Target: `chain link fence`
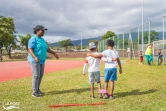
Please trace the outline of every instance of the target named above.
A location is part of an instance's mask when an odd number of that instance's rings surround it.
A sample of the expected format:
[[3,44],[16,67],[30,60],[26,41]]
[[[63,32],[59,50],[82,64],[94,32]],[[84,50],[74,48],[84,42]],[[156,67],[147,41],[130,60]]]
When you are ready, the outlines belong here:
[[165,16],[159,18],[152,20],[154,21],[145,22],[142,28],[142,25],[127,30],[123,32],[118,34],[117,37],[111,37],[105,40],[100,40],[98,46],[99,52],[101,52],[104,50],[106,50],[106,41],[109,39],[114,40],[115,44],[115,46],[114,48],[120,53],[124,53],[119,55],[122,55],[120,56],[126,58],[127,52],[129,48],[130,55],[130,59],[135,58],[133,59],[137,58],[138,60],[140,51],[143,51],[143,55],[145,55],[145,50],[146,52],[147,47],[150,43],[154,44],[153,56],[158,56],[158,52],[157,52],[159,48],[156,46],[163,46],[160,48],[164,58],[166,58],[166,30],[165,26],[166,22],[165,20]]

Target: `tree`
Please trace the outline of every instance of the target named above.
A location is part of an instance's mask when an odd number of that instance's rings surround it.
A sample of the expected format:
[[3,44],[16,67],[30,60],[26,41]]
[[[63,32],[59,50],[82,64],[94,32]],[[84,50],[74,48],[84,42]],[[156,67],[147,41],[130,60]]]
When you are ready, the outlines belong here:
[[0,24],[1,22],[0,27],[0,31],[1,45],[5,47],[8,53],[10,59],[11,57],[12,59],[11,54],[11,48],[16,46],[16,42],[15,40],[16,36],[15,38],[14,33],[16,33],[14,24],[14,20],[12,18],[8,17],[0,16]]
[[116,39],[117,35],[113,32],[111,31],[107,31],[106,34],[105,33],[102,37],[102,40],[104,40],[114,36]]
[[87,46],[82,46],[82,49],[87,49]]
[[48,46],[53,50],[54,50],[58,49],[54,46],[50,46],[52,45]]
[[64,47],[66,51],[66,53],[69,46],[73,46],[71,39],[67,39],[65,40],[59,41],[60,47]]
[[79,46],[76,46],[76,50],[80,51],[81,49],[81,45],[77,45]]
[[[124,49],[127,49],[128,45],[128,40],[126,39],[124,39]],[[119,42],[119,48],[123,49],[123,39],[120,39]]]
[[27,51],[28,51],[28,41],[31,37],[31,35],[29,34],[25,35],[27,36],[23,36],[19,35],[20,39],[20,44],[21,46],[25,46]]
[[[159,33],[155,31],[151,31],[153,32],[150,32],[150,42],[152,42],[156,40],[159,40]],[[144,32],[144,44],[148,44],[149,32]],[[142,33],[139,38],[139,44],[143,43],[142,42]],[[137,40],[138,42],[138,39]]]

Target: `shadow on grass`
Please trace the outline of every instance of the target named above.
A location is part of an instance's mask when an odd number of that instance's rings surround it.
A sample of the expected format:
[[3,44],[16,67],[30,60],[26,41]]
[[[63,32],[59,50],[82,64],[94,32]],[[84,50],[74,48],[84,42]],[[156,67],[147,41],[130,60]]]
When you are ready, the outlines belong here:
[[154,89],[152,89],[142,92],[141,90],[141,93],[139,89],[136,90],[132,90],[131,92],[122,92],[116,93],[114,94],[118,97],[115,98],[125,97],[127,96],[131,96],[134,95],[132,96],[137,95],[141,95],[153,93],[159,90]]
[[79,94],[81,94],[83,92],[90,91],[90,88],[80,88],[78,89],[72,89],[60,91],[57,91],[45,92],[45,95],[51,95],[58,94],[71,93],[75,92]]

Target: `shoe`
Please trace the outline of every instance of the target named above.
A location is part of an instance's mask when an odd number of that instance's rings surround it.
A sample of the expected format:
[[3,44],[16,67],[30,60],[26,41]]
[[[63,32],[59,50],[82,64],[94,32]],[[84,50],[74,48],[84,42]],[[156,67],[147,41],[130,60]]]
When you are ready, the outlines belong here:
[[93,99],[96,97],[93,96],[89,96]]
[[39,96],[40,95],[44,95],[44,93],[39,90],[38,91]]
[[111,100],[115,98],[112,96],[109,97],[110,101]]
[[102,97],[105,99],[108,99],[109,98],[108,94],[106,94]]
[[149,61],[148,64],[149,65],[151,65]]
[[34,93],[33,92],[32,97],[40,98],[40,95],[38,93]]
[[102,98],[102,94],[100,92],[98,95],[99,98]]

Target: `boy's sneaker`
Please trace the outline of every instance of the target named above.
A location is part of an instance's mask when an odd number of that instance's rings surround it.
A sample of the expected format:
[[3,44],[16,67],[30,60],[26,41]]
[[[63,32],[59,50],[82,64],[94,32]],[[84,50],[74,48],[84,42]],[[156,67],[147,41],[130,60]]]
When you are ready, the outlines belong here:
[[115,98],[112,96],[109,97],[110,101],[111,100]]
[[89,96],[93,99],[96,97],[93,96]]
[[32,93],[32,97],[40,98],[40,95],[37,93]]
[[39,90],[38,91],[39,96],[40,95],[44,95],[44,93]]
[[102,98],[102,94],[100,92],[98,95],[99,98]]
[[105,99],[108,99],[109,98],[108,94],[106,94],[102,97]]

